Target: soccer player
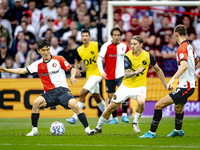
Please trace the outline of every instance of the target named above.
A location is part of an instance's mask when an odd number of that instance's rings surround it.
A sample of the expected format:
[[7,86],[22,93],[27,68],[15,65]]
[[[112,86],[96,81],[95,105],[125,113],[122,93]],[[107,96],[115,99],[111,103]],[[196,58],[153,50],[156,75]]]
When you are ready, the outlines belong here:
[[98,122],[98,124],[95,129],[94,128],[95,133],[101,133],[103,124],[105,123],[112,112],[122,103],[128,98],[130,97],[136,100],[138,104],[136,108],[137,113],[132,124],[133,125],[135,125],[135,127],[133,126],[135,134],[136,133],[140,133],[140,130],[138,126],[138,122],[144,110],[145,105],[146,91],[147,91],[146,84],[147,72],[150,64],[153,68],[154,68],[158,76],[166,89],[167,87],[167,83],[165,79],[163,71],[160,68],[157,64],[155,59],[152,54],[142,49],[143,43],[143,39],[140,35],[136,35],[132,37],[131,42],[131,50],[125,54],[124,59],[124,63],[125,75],[121,84],[112,98],[111,102],[107,108],[103,113]]
[[[99,83],[102,79],[102,77],[97,66],[97,63],[96,63],[100,48],[101,48],[101,44],[97,42],[90,41],[90,34],[89,30],[84,29],[81,33],[81,37],[83,44],[77,50],[77,54],[76,58],[77,60],[75,63],[75,67],[77,71],[80,67],[81,60],[83,60],[84,63],[86,68],[86,75],[87,81],[84,86],[80,93],[80,97],[79,100],[78,105],[82,110],[84,107],[85,103],[85,99],[86,95],[90,92],[97,103],[98,106],[101,112],[103,112],[106,108],[105,102],[104,101],[100,95],[99,84]],[[75,113],[70,119],[66,119],[66,121],[72,124],[75,124],[77,119],[77,114]],[[81,76],[81,73],[79,72],[80,73],[79,76]]]
[[[114,94],[116,87],[120,85],[124,76],[124,54],[130,50],[128,44],[122,41],[120,41],[122,36],[123,32],[120,27],[114,27],[111,31],[111,33],[112,41],[109,41],[103,44],[99,53],[98,59],[97,60],[97,64],[101,74],[104,79],[106,79],[106,88],[108,96],[108,99],[111,100]],[[122,105],[123,110],[122,117],[122,121],[128,123],[129,121],[128,117],[127,119],[128,98]],[[111,121],[107,120],[109,121],[108,124],[118,124],[119,122],[118,120],[116,111],[112,112],[113,118]],[[104,72],[102,60],[103,61],[104,59],[105,63],[105,70]]]
[[196,82],[195,73],[195,66],[197,65],[198,61],[199,60],[197,56],[194,52],[193,48],[190,44],[186,39],[187,32],[187,28],[183,25],[177,25],[174,30],[174,36],[176,41],[179,45],[177,52],[178,69],[177,71],[168,83],[166,88],[173,88],[172,85],[175,80],[175,79],[179,78],[179,82],[177,86],[177,89],[157,102],[155,106],[153,119],[152,120],[150,131],[147,132],[143,135],[139,137],[142,138],[156,138],[156,131],[160,121],[162,117],[162,109],[167,106],[172,104],[175,103],[175,106],[174,106],[176,114],[175,115],[175,128],[167,137],[183,136],[184,135],[184,131],[182,129],[182,124],[184,115],[183,108],[187,101],[188,97],[190,97],[193,93],[195,89],[195,80]]
[[65,108],[70,108],[77,114],[79,119],[85,128],[85,132],[89,135],[93,135],[93,132],[89,127],[86,116],[85,115],[80,108],[79,108],[75,99],[72,95],[70,91],[66,82],[65,71],[70,71],[71,75],[70,79],[70,83],[73,84],[77,81],[75,78],[76,71],[71,66],[62,56],[54,56],[50,55],[50,43],[47,39],[43,38],[42,38],[37,42],[38,50],[38,51],[42,57],[40,60],[36,61],[30,65],[25,68],[11,69],[5,69],[4,67],[0,66],[0,71],[2,72],[6,72],[18,74],[33,73],[37,72],[39,75],[44,87],[44,91],[45,93],[40,96],[33,102],[31,119],[32,121],[32,131],[26,135],[29,136],[33,136],[38,135],[38,127],[37,127],[39,116],[39,108],[42,107],[48,108],[46,107],[54,106],[59,104]]

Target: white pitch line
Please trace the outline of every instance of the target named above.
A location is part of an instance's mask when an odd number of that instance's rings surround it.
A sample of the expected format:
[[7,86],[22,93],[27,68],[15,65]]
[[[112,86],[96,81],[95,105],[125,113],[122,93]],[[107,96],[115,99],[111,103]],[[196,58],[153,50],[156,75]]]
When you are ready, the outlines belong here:
[[20,144],[4,143],[0,143],[0,145],[9,146],[20,146],[18,145],[23,146],[23,145],[25,146],[29,145],[32,146],[30,145],[39,146],[70,146],[81,147],[85,146],[90,147],[96,146],[94,147],[98,146],[96,147],[120,147],[118,146],[127,147],[146,147],[150,148],[148,147],[163,148],[192,148],[197,149],[195,148],[200,148],[200,146],[184,146],[180,145],[166,146],[161,146],[163,145],[158,146],[142,145],[96,145],[80,144]]

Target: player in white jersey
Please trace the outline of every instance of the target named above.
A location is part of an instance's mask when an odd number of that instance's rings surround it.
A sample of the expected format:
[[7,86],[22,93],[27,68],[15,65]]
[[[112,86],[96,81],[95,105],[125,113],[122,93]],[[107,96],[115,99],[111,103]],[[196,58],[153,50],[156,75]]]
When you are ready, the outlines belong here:
[[162,109],[167,106],[172,104],[175,103],[175,104],[174,108],[176,113],[175,116],[175,128],[167,137],[183,136],[184,135],[184,131],[182,129],[182,124],[184,116],[183,108],[184,106],[187,102],[188,97],[189,97],[194,93],[195,87],[195,67],[197,64],[199,60],[192,47],[186,39],[187,32],[187,28],[183,25],[177,25],[174,30],[174,36],[176,40],[176,41],[179,45],[177,52],[178,69],[177,71],[168,83],[166,88],[173,88],[172,85],[175,80],[175,79],[179,78],[179,82],[176,90],[172,92],[168,95],[163,98],[156,103],[154,111],[154,115],[152,121],[150,131],[146,132],[147,133],[139,137],[142,138],[155,138],[156,136],[156,131],[160,121],[162,117]]
[[26,135],[29,136],[33,136],[38,135],[38,130],[37,126],[39,117],[39,108],[42,107],[46,107],[54,106],[59,104],[65,108],[70,108],[77,114],[79,119],[85,128],[85,132],[89,135],[95,134],[94,133],[89,127],[86,116],[85,115],[79,107],[75,99],[72,95],[70,91],[66,82],[65,71],[70,71],[71,75],[70,79],[70,83],[73,84],[77,81],[75,78],[76,71],[71,66],[62,56],[54,56],[50,55],[50,43],[47,39],[43,38],[42,38],[37,42],[38,50],[38,51],[42,57],[43,58],[33,63],[25,68],[11,69],[5,69],[4,67],[0,66],[0,71],[2,72],[6,72],[18,74],[24,74],[29,72],[32,73],[36,72],[38,73],[43,84],[45,93],[40,96],[33,102],[31,119],[32,121],[32,125],[33,127],[31,132]]
[[[97,58],[97,63],[99,70],[102,75],[103,78],[106,79],[106,89],[108,96],[109,100],[111,100],[115,92],[116,86],[118,86],[119,87],[121,83],[124,76],[124,55],[129,51],[129,47],[128,44],[122,41],[120,41],[122,36],[123,31],[118,27],[114,27],[111,31],[112,41],[109,41],[103,44],[99,53],[98,60]],[[127,119],[128,98],[122,105],[123,112],[122,115],[122,121],[126,123],[130,122],[129,121],[128,117]],[[116,110],[112,113],[113,117],[113,119],[107,124],[118,124],[119,122],[117,116]],[[105,64],[105,69],[103,69],[103,64],[102,62],[104,58]]]

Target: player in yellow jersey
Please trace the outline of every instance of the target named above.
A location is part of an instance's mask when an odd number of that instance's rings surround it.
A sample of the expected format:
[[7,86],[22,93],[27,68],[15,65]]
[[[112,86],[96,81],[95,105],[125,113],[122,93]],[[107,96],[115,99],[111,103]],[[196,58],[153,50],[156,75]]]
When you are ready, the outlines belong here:
[[[106,108],[104,100],[102,98],[99,93],[99,83],[102,79],[102,77],[100,73],[96,62],[98,57],[99,51],[101,47],[101,44],[97,42],[91,41],[90,40],[90,32],[86,29],[81,32],[81,39],[83,43],[77,50],[77,55],[75,64],[75,68],[77,71],[80,67],[81,60],[83,60],[84,63],[86,68],[86,75],[87,81],[84,86],[80,93],[80,97],[79,99],[78,106],[82,109],[84,108],[85,102],[85,98],[86,96],[89,92],[92,93],[93,98],[95,99],[100,110],[101,111],[103,112]],[[72,124],[75,124],[78,117],[75,113],[70,119],[66,119],[66,121]],[[77,72],[78,76],[82,76],[80,72]]]
[[125,54],[124,62],[125,74],[125,75],[121,84],[116,92],[112,98],[111,102],[107,108],[103,113],[98,122],[98,124],[95,129],[94,128],[95,133],[101,133],[103,124],[106,122],[112,112],[122,103],[128,98],[130,97],[136,100],[138,104],[136,108],[136,112],[134,120],[132,124],[135,133],[140,133],[140,130],[138,126],[138,122],[144,110],[145,105],[146,93],[147,89],[146,86],[146,82],[147,72],[150,64],[153,68],[154,68],[158,76],[166,89],[167,83],[165,79],[163,71],[160,68],[157,64],[155,58],[148,52],[142,49],[143,44],[143,40],[141,36],[137,35],[136,35],[132,37],[131,42],[131,50]]

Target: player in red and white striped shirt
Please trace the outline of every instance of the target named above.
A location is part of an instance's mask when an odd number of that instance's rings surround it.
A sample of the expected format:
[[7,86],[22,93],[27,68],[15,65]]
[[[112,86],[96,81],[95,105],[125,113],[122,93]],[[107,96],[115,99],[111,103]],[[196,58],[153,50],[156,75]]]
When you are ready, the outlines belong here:
[[38,130],[37,125],[39,117],[39,108],[42,107],[47,107],[54,106],[59,104],[65,108],[70,108],[77,114],[79,119],[85,128],[85,132],[89,135],[91,135],[94,133],[89,127],[86,116],[85,115],[79,107],[75,99],[72,95],[70,91],[66,82],[65,71],[70,71],[71,75],[70,79],[70,83],[73,84],[77,81],[75,78],[76,71],[75,70],[62,56],[54,56],[50,55],[50,43],[47,39],[43,38],[42,38],[37,42],[38,50],[38,51],[42,57],[43,58],[39,60],[30,65],[25,68],[11,69],[5,69],[4,67],[0,66],[0,71],[2,72],[6,72],[18,74],[33,73],[37,72],[38,73],[43,84],[45,93],[40,96],[33,102],[32,113],[31,120],[32,118],[32,125],[33,127],[31,132],[26,135],[29,136],[33,136],[38,135]]
[[176,40],[176,41],[179,45],[177,52],[178,69],[177,71],[168,83],[167,85],[167,89],[173,89],[172,85],[175,80],[175,79],[179,78],[179,82],[176,90],[172,92],[168,95],[163,98],[156,103],[154,111],[154,115],[152,121],[150,131],[143,135],[139,137],[142,138],[155,138],[156,136],[155,131],[156,133],[157,128],[162,117],[162,109],[167,106],[172,104],[175,103],[175,109],[174,107],[176,113],[175,116],[175,128],[172,133],[170,133],[167,137],[183,136],[184,135],[184,131],[182,129],[182,124],[184,116],[183,108],[186,103],[187,103],[187,99],[194,93],[195,87],[196,75],[195,71],[195,67],[198,63],[199,60],[193,49],[193,48],[190,44],[186,39],[187,32],[187,28],[183,25],[177,25],[174,30],[174,36]]
[[[103,78],[106,79],[106,88],[108,95],[109,100],[111,100],[115,92],[115,89],[117,85],[119,87],[121,83],[124,76],[124,59],[125,53],[129,51],[130,50],[128,44],[122,41],[120,41],[122,36],[123,31],[118,27],[114,27],[111,31],[111,33],[112,41],[109,41],[103,44],[103,46],[102,46],[98,56],[97,63],[99,70],[102,75]],[[127,119],[127,114],[128,100],[126,100],[122,105],[123,109],[122,120],[124,122],[129,122],[128,117]],[[119,123],[117,117],[116,111],[115,110],[112,114],[113,116],[113,120],[112,120],[107,124],[115,124]],[[104,71],[102,62],[103,60],[104,58],[105,64],[105,71]]]

